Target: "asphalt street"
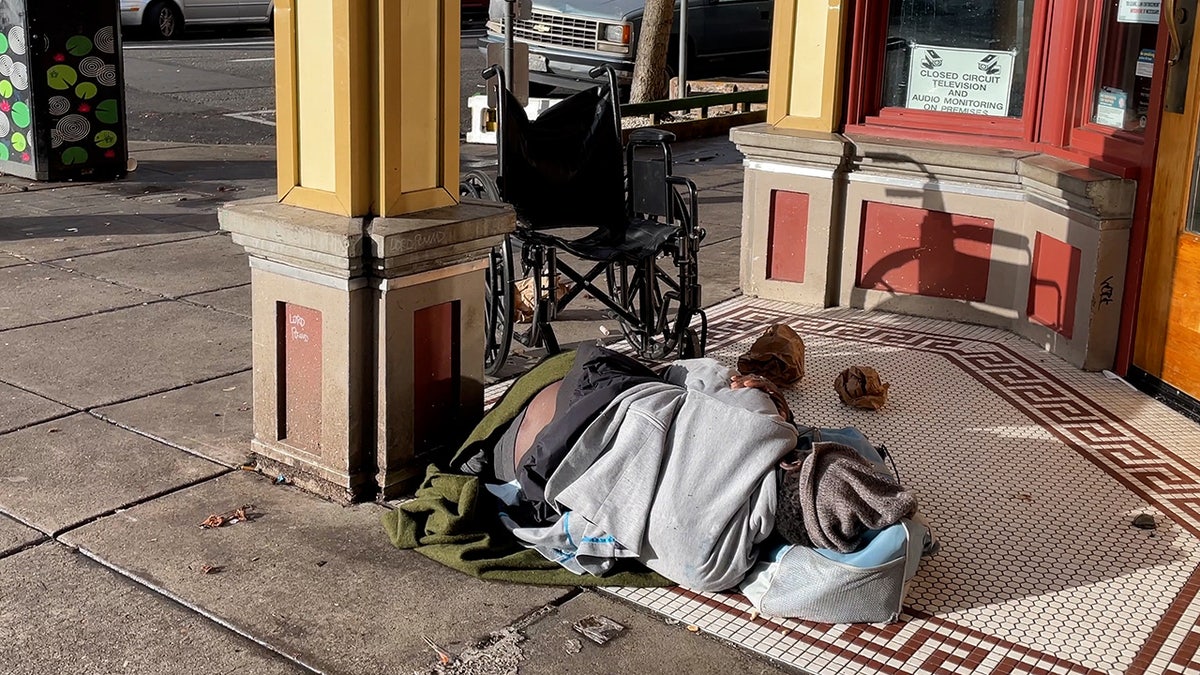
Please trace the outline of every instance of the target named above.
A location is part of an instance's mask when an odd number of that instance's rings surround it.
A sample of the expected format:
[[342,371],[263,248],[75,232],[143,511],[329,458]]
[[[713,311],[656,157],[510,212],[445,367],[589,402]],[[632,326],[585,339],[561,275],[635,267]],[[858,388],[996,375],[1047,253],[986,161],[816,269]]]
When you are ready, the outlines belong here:
[[[274,44],[270,32],[264,29],[190,30],[182,40],[150,41],[128,34],[123,41],[129,132],[131,140],[215,144],[275,144]],[[466,97],[484,90],[480,74],[485,61],[476,47],[477,39],[483,34],[482,17],[465,19],[462,28],[461,90],[463,129],[467,119]]]

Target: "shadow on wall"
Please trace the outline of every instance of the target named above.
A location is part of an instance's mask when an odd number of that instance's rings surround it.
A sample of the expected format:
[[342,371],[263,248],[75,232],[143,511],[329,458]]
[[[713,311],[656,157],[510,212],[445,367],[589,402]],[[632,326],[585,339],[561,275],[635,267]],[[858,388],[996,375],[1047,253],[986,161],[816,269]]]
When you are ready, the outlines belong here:
[[[922,162],[902,154],[872,155],[872,159],[913,167],[926,179],[921,188],[887,188],[886,195],[901,201],[919,200],[920,206],[865,202],[861,222],[847,225],[860,227],[860,240],[850,306],[866,307],[869,291],[883,291],[891,296],[872,305],[874,309],[899,313],[914,313],[914,298],[900,296],[919,296],[954,302],[963,306],[963,312],[944,312],[951,318],[1008,327],[1013,320],[1028,314],[1032,320],[1070,337],[1073,328],[1075,288],[1065,286],[1056,279],[1035,278],[1034,244],[1027,235],[995,228],[993,219],[954,213],[946,206],[938,179]],[[992,303],[987,302],[990,279],[1012,280],[1011,306],[999,305],[993,288]],[[1072,269],[1066,279],[1078,278],[1079,257],[1071,257]],[[1032,287],[1020,287],[1032,278]]]

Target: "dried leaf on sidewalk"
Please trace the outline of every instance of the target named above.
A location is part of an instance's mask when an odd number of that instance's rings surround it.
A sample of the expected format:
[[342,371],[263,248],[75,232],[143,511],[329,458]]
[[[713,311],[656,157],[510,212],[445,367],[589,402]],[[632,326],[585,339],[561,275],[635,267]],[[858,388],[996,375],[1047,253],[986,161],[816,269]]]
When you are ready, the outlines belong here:
[[209,565],[203,565],[200,570],[202,574],[206,575],[219,573],[223,571],[223,567],[219,566]]
[[251,520],[248,511],[254,507],[249,505],[245,505],[231,511],[221,514],[213,514],[207,517],[200,525],[200,529],[209,529],[218,528],[227,525],[233,525],[239,522]]
[[225,520],[222,516],[214,514],[209,516],[200,525],[201,529],[207,529],[220,527],[224,524]]

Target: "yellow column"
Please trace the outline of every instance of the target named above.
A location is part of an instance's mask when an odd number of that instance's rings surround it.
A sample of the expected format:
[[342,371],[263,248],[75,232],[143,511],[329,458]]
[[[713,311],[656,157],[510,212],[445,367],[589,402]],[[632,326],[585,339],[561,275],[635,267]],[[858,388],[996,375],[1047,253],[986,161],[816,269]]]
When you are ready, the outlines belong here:
[[276,67],[279,200],[285,204],[346,216],[396,216],[457,203],[458,147],[458,52],[459,0],[276,0]]
[[342,501],[402,494],[422,475],[425,464],[454,445],[448,430],[470,429],[482,414],[485,274],[492,248],[514,229],[515,216],[505,204],[458,204],[459,0],[276,0],[278,199],[247,200],[221,208],[220,223],[248,252],[252,270],[255,420],[254,452],[259,469],[272,475],[285,474],[300,486]]
[[779,128],[829,132],[835,131],[841,111],[843,54],[844,4],[850,0],[829,0],[825,2],[807,2],[803,0],[776,0],[774,7],[772,47],[767,118],[769,123]]

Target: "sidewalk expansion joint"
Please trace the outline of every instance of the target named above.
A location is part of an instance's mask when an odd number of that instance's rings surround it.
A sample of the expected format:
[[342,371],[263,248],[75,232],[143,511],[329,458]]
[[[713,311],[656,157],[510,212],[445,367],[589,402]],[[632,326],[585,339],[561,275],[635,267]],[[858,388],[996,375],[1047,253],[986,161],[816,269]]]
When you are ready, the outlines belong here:
[[58,543],[48,536],[43,536],[33,541],[25,543],[21,545],[15,546],[10,549],[0,551],[0,560],[7,558],[48,543]]
[[101,408],[110,407],[149,397],[184,389],[191,386],[207,383],[219,379],[252,371],[252,366],[248,366],[189,381],[181,384],[139,393],[125,398],[95,404],[79,410],[83,412],[92,413]]
[[[182,226],[188,228],[192,233],[179,233],[183,235],[190,235],[175,239],[166,240],[102,250],[42,260],[33,260],[20,256],[16,256],[34,263],[51,265],[59,269],[79,274],[104,281],[108,280],[83,273],[60,265],[62,263],[105,254],[145,249],[163,245],[180,243],[202,239],[214,236],[229,236],[223,232],[197,228],[189,226]],[[200,236],[193,235],[198,232]]]
[[[232,469],[239,468],[215,457],[211,457],[197,450],[137,428],[117,421],[95,410],[87,410],[86,413],[99,420],[117,427],[121,429],[178,450],[195,457]],[[249,454],[249,448],[246,453]]]
[[136,499],[122,505],[98,514],[86,518],[66,526],[62,527],[49,535],[57,540],[63,535],[95,522],[121,513],[135,507],[163,497],[171,495],[210,481],[220,479],[237,471],[219,464],[224,469],[216,474],[195,479]]
[[26,423],[8,430],[0,430],[0,436],[25,430],[44,424],[57,421],[84,412],[83,410],[68,405],[48,398],[42,395],[11,383],[0,381],[2,383],[35,396],[71,408],[67,412],[56,414],[51,416]]
[[[160,298],[152,300],[97,310],[82,314],[67,316],[49,320],[28,323],[0,329],[0,333],[54,324],[84,318],[92,317],[129,309],[136,307],[155,305],[172,299],[170,298]],[[93,279],[125,288],[130,288],[117,283],[102,279]]]
[[2,507],[0,507],[0,514],[18,522],[30,528],[35,530],[45,536],[51,537],[50,533],[46,532],[43,528],[13,512],[6,510]]
[[224,291],[232,290],[249,287],[251,284],[248,282],[229,286],[202,291],[172,298],[171,299],[190,304],[203,309],[209,309],[242,318],[250,318],[246,315],[230,310],[221,308],[211,304],[205,304],[192,299],[197,296]]
[[585,592],[582,587],[569,587],[561,596],[552,600],[512,622],[506,628],[516,631],[521,631],[536,623],[566,603]]
[[323,674],[322,670],[288,653],[217,615],[148,580],[105,559],[98,554],[83,547],[75,547],[79,552],[103,566],[141,586],[182,607],[189,610],[235,634],[256,644],[274,654],[312,673]]

